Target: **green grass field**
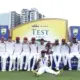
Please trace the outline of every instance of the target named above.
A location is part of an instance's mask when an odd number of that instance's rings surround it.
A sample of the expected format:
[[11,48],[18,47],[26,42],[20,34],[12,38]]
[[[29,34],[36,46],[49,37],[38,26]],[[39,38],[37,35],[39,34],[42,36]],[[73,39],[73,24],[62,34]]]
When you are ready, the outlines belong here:
[[14,71],[16,72],[0,72],[0,80],[80,80],[80,72],[78,71],[63,71],[63,73],[62,74],[57,76],[50,74],[44,73],[43,75],[36,77],[38,76],[35,76],[32,72],[22,71],[18,71],[20,72]]

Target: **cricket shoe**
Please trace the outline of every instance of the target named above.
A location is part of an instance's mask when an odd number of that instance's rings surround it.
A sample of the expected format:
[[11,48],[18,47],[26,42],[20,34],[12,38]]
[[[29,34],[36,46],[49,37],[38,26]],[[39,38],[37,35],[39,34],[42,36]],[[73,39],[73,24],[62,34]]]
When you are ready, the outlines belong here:
[[37,76],[40,76],[38,75],[36,70],[31,71]]
[[59,74],[60,76],[63,72],[63,69],[61,69]]
[[56,75],[61,75],[63,71],[63,69],[62,69],[58,71]]

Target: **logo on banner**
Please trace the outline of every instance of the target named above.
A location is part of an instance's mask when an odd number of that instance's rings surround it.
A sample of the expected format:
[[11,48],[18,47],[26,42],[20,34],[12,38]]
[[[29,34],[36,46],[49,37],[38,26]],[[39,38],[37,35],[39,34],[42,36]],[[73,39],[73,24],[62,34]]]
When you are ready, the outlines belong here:
[[1,34],[4,35],[6,34],[7,30],[6,28],[1,28]]
[[74,28],[73,31],[74,36],[77,36],[79,31],[78,28]]

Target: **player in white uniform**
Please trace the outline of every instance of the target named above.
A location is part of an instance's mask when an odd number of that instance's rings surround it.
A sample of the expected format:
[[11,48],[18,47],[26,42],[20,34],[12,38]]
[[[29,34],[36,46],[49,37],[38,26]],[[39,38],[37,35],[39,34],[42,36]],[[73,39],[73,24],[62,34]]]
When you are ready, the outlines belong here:
[[[55,40],[54,46],[52,48],[53,54],[53,58],[56,66],[56,70],[59,70],[59,65],[61,61],[61,54],[60,50],[61,52],[60,48],[61,50],[61,45],[60,45],[58,40]],[[56,57],[58,57],[58,61],[57,58]]]
[[46,46],[46,55],[47,59],[50,58],[51,64],[50,68],[51,67],[52,69],[52,60],[53,62],[52,53],[53,53],[52,49],[52,45],[50,41],[46,44],[45,48]]
[[39,58],[37,62],[37,66],[38,70],[37,71],[33,71],[35,74],[39,76],[40,75],[44,73],[45,72],[57,75],[61,72],[59,71],[57,71],[57,72],[53,70],[49,67],[51,64],[50,59],[47,60],[46,56],[45,58],[45,54],[46,52],[45,51],[41,51],[41,58]]
[[41,51],[44,50],[45,50],[45,46],[46,46],[44,42],[44,39],[40,39],[40,43],[38,45],[38,53],[37,60],[41,55]]
[[33,37],[32,37],[30,45],[30,52],[28,64],[28,71],[30,71],[30,62],[33,57],[33,62],[31,70],[32,72],[34,70],[35,62],[37,58],[38,52],[38,44],[36,43],[36,39]]
[[15,69],[15,61],[17,57],[17,72],[19,70],[20,58],[20,56],[22,52],[22,44],[20,42],[20,38],[18,37],[16,37],[16,42],[14,48],[13,61],[13,72]]
[[0,43],[0,54],[2,66],[2,71],[6,71],[6,61],[5,57],[6,47],[4,40],[4,37],[2,37]]
[[24,69],[26,70],[28,65],[28,60],[30,52],[29,42],[28,41],[27,37],[24,37],[23,43],[22,46],[22,52],[20,58],[20,70],[22,70],[23,62],[24,57],[26,57],[26,61]]
[[69,50],[69,46],[64,38],[63,40],[62,38],[61,47],[61,53],[64,66],[66,66],[68,61],[69,52],[70,48]]
[[74,56],[78,58],[78,65],[77,70],[80,70],[80,59],[79,48],[79,44],[76,40],[76,38],[73,38],[71,43],[70,46],[70,54],[68,58],[69,68],[69,70],[72,70],[71,64],[71,60]]
[[6,60],[9,56],[10,58],[10,62],[9,71],[13,71],[11,70],[12,66],[12,58],[14,50],[14,42],[12,41],[12,37],[8,37],[8,41],[6,41],[6,58],[5,56]]

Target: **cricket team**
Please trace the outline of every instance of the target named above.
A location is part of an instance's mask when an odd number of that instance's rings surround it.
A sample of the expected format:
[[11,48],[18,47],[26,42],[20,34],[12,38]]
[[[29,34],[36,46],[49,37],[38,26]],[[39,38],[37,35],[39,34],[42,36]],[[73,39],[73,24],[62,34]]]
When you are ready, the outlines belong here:
[[[6,65],[8,56],[10,58],[9,67],[9,71],[15,71],[16,67],[15,68],[16,60],[17,58],[17,71],[22,70],[23,68],[24,61],[24,57],[26,57],[25,65],[24,66],[24,70],[30,71],[34,71],[35,63],[37,66],[37,67],[36,71],[37,75],[41,75],[42,73],[46,72],[57,75],[60,73],[59,66],[62,59],[64,66],[66,66],[68,62],[69,66],[69,70],[72,70],[71,64],[71,60],[74,56],[75,57],[78,59],[78,65],[77,70],[79,70],[80,72],[80,45],[78,41],[77,41],[75,37],[71,39],[73,40],[70,42],[68,42],[64,39],[60,40],[62,41],[60,43],[58,39],[56,40],[54,41],[56,42],[51,43],[50,41],[46,42],[45,41],[44,39],[40,39],[40,42],[37,42],[35,37],[32,37],[30,41],[29,41],[27,37],[25,37],[23,38],[23,42],[20,42],[20,37],[16,37],[16,39],[14,42],[10,36],[6,42],[3,36],[0,41],[0,54],[2,71],[6,71]],[[57,71],[52,70],[52,64],[54,59],[54,61],[56,66],[55,67],[56,70],[59,70]],[[30,66],[31,61],[33,58],[33,63],[31,67]],[[57,58],[58,56],[58,60]],[[13,65],[13,69],[12,67]]]

